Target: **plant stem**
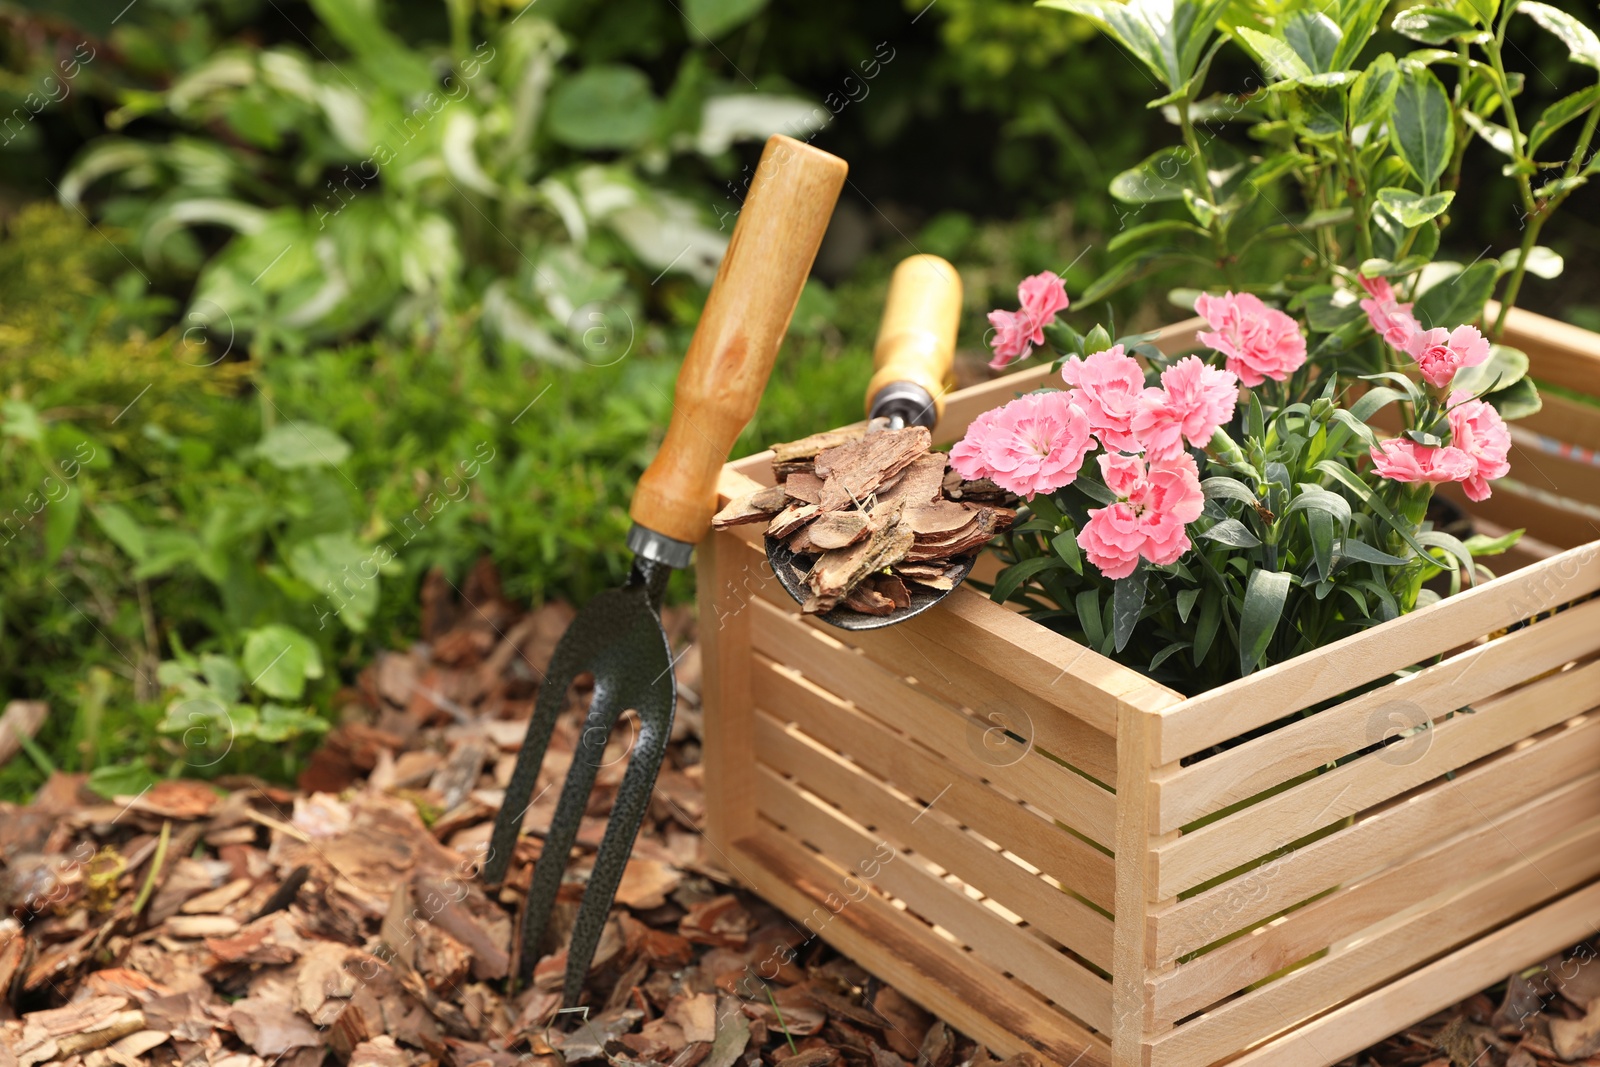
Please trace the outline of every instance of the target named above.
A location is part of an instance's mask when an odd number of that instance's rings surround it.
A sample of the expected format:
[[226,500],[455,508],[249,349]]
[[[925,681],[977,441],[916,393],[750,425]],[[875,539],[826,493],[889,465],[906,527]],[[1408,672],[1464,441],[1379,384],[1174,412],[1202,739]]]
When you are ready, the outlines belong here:
[[1220,225],[1221,214],[1219,206],[1212,201],[1215,194],[1205,163],[1204,153],[1197,136],[1190,113],[1190,102],[1186,92],[1176,103],[1185,144],[1189,152],[1193,176],[1213,210],[1207,228],[1211,235],[1214,253],[1219,267],[1224,271],[1231,287],[1236,283],[1235,274]]

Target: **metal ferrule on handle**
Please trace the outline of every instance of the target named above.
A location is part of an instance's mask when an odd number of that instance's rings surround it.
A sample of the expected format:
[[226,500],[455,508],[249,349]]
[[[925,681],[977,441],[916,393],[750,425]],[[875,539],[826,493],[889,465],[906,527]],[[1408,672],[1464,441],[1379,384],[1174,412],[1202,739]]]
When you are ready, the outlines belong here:
[[942,414],[944,395],[948,389],[961,308],[962,288],[958,271],[947,261],[934,255],[918,254],[901,261],[894,272],[874,352],[875,371],[866,391],[868,417],[888,416],[909,425],[934,426]]

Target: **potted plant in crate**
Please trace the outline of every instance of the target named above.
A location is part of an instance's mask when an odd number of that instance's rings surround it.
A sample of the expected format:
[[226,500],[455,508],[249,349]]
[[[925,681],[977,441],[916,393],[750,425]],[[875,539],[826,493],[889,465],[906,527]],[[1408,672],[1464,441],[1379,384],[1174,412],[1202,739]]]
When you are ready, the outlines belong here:
[[[1453,536],[1429,518],[1433,486],[1459,482],[1469,500],[1484,500],[1509,468],[1506,424],[1540,408],[1524,352],[1496,342],[1527,273],[1558,274],[1561,258],[1535,242],[1554,211],[1587,180],[1598,89],[1591,85],[1533,117],[1516,113],[1520,82],[1505,71],[1504,34],[1515,11],[1559,34],[1578,62],[1600,65],[1600,38],[1574,17],[1542,3],[1409,8],[1393,21],[1395,31],[1431,48],[1359,61],[1384,5],[1350,0],[1267,16],[1282,5],[1249,5],[1255,20],[1216,29],[1227,4],[1042,0],[1096,21],[1169,90],[1155,102],[1179,128],[1182,140],[1115,178],[1109,192],[1129,207],[1111,247],[1122,256],[1084,295],[1091,302],[1152,271],[1181,266],[1194,290],[1179,290],[1205,321],[1198,354],[1172,360],[1141,336],[1113,341],[1099,326],[1084,336],[1046,312],[1067,305],[1061,281],[1048,273],[1022,282],[1019,309],[991,312],[994,365],[1001,368],[1043,346],[1056,350],[1062,392],[1019,399],[977,420],[951,456],[963,476],[991,478],[1028,499],[1031,516],[1014,530],[993,595],[1020,602],[1034,618],[1189,693],[1203,690],[1429,603],[1440,594],[1423,582],[1444,572],[1452,591],[1488,572],[1472,558],[1506,550],[1516,537]],[[1436,259],[1472,138],[1505,155],[1526,213],[1522,247],[1465,265]],[[1230,40],[1251,52],[1268,80],[1250,92],[1199,97],[1213,58]],[[1138,219],[1145,207],[1181,201],[1187,218]],[[1249,267],[1287,264],[1270,283],[1249,284]],[[1581,123],[1575,144],[1553,139],[1569,123]],[[1559,164],[1548,157],[1557,142],[1571,151]],[[1380,437],[1369,424],[1376,418],[1394,432]]]
[[[1022,281],[1017,306],[993,314],[995,363],[1025,368],[949,396],[937,431],[961,474],[986,477],[1026,500],[989,597],[963,586],[924,613],[886,630],[825,633],[763,572],[760,538],[723,530],[702,545],[699,586],[704,633],[707,832],[731,869],[801,921],[995,1049],[1083,1067],[1323,1067],[1592,933],[1600,898],[1600,576],[1597,389],[1600,337],[1511,308],[1528,274],[1554,275],[1561,260],[1537,243],[1552,214],[1593,177],[1600,41],[1581,20],[1539,2],[1460,0],[1401,11],[1377,45],[1382,1],[1045,0],[1098,22],[1157,79],[1178,142],[1116,178],[1110,192],[1126,209],[1117,262],[1076,300],[1080,307],[1156,270],[1182,267],[1198,319],[1140,338],[1061,322],[1068,295],[1051,272]],[[1513,179],[1525,228],[1519,248],[1455,265],[1438,255],[1462,176],[1488,159]],[[1535,116],[1520,101],[1522,79],[1507,69],[1506,30],[1529,19],[1566,45],[1584,84]],[[1233,47],[1263,74],[1243,91],[1206,95],[1213,58]],[[727,467],[725,499],[772,484],[770,455]],[[1525,524],[1516,569],[1493,579],[1478,558],[1505,549]],[[1435,504],[1447,500],[1502,530],[1479,538]],[[1575,503],[1560,509],[1537,494],[1541,479]],[[1048,346],[1053,362],[1019,363]]]

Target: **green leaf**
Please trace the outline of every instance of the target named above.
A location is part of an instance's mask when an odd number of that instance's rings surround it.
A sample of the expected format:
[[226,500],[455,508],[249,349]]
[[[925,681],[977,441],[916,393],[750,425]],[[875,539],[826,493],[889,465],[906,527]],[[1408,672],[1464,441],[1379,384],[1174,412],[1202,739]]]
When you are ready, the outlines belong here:
[[1241,610],[1240,631],[1240,674],[1249,674],[1258,666],[1265,654],[1282,615],[1288,593],[1293,581],[1289,573],[1254,568],[1250,573]]
[[1416,300],[1413,312],[1423,327],[1429,329],[1442,327],[1448,329],[1477,320],[1482,314],[1484,306],[1491,296],[1499,276],[1498,261],[1479,261],[1453,277],[1430,288]]
[[83,493],[69,488],[65,496],[50,505],[45,515],[44,529],[45,563],[54,565],[76,533],[82,509]]
[[1181,200],[1185,189],[1193,189],[1191,156],[1187,146],[1177,145],[1159,150],[1135,166],[1117,175],[1109,184],[1109,192],[1115,198],[1127,203],[1149,203]]
[[1065,10],[1086,18],[1120,43],[1149,68],[1169,90],[1177,90],[1187,85],[1195,71],[1218,19],[1226,6],[1226,0],[1050,0],[1040,0],[1038,6]]
[[1532,379],[1525,377],[1507,388],[1499,390],[1484,397],[1499,413],[1505,421],[1515,421],[1536,414],[1542,407],[1542,400]]
[[1126,286],[1168,267],[1182,263],[1193,264],[1211,262],[1200,257],[1186,254],[1152,252],[1141,252],[1116,264],[1092,283],[1080,298],[1080,304],[1093,304]]
[[1308,530],[1313,548],[1313,556],[1319,576],[1325,580],[1331,576],[1333,563],[1334,519],[1328,512],[1321,510],[1309,510],[1307,514]]
[[1452,10],[1440,7],[1420,6],[1402,10],[1390,24],[1393,30],[1413,40],[1432,45],[1444,45],[1458,38],[1477,34],[1482,32],[1475,22]]
[[104,765],[95,767],[88,775],[85,783],[90,790],[108,800],[136,796],[153,787],[157,782],[157,777],[142,763]]
[[1524,378],[1529,368],[1529,358],[1523,351],[1495,343],[1491,348],[1489,358],[1477,366],[1463,368],[1457,372],[1450,384],[1451,391],[1466,390],[1476,395],[1507,389]]
[[1473,557],[1490,556],[1501,554],[1513,547],[1521,540],[1526,531],[1519,528],[1498,537],[1490,537],[1484,534],[1475,534],[1465,540],[1463,544]]
[[1317,74],[1333,71],[1335,58],[1344,34],[1338,24],[1320,11],[1299,10],[1290,15],[1283,27],[1283,39],[1307,67]]
[[1351,127],[1355,128],[1385,120],[1391,110],[1400,80],[1400,74],[1394,55],[1384,52],[1370,63],[1358,77],[1351,90],[1349,109]]
[[1180,620],[1186,623],[1197,599],[1201,593],[1200,588],[1189,588],[1179,591],[1175,597],[1175,604]]
[[28,441],[37,441],[41,439],[44,429],[44,424],[36,409],[25,401],[18,398],[9,398],[0,404],[0,434]]
[[1231,500],[1243,503],[1253,508],[1258,502],[1256,495],[1246,484],[1236,479],[1224,476],[1211,476],[1200,482],[1205,498],[1212,500]]
[[1407,563],[1407,559],[1384,552],[1355,538],[1343,538],[1336,545],[1336,552],[1343,558],[1376,565],[1397,566]]
[[1296,86],[1292,94],[1290,112],[1305,137],[1326,138],[1342,138],[1345,134],[1347,118],[1346,111],[1346,93],[1341,89],[1307,84]]
[[1316,73],[1289,43],[1249,27],[1241,26],[1234,31],[1260,62],[1265,73],[1271,78],[1278,81],[1299,81]]
[[1446,191],[1426,196],[1404,189],[1391,187],[1378,190],[1376,195],[1379,203],[1399,222],[1408,229],[1413,229],[1438,216],[1448,209],[1455,196],[1454,191]]
[[1262,543],[1239,519],[1229,518],[1220,521],[1198,535],[1202,538],[1218,542],[1232,547],[1246,549],[1258,547]]
[[90,510],[98,525],[117,547],[136,562],[142,561],[146,555],[147,532],[137,521],[127,509],[117,504],[108,502],[91,506]]
[[1428,190],[1435,189],[1452,152],[1454,141],[1453,109],[1449,97],[1439,79],[1425,68],[1409,67],[1402,72],[1397,86],[1391,119],[1391,140],[1397,153]]
[[[1528,273],[1546,280],[1551,280],[1560,276],[1564,269],[1564,258],[1559,254],[1546,246],[1535,246],[1528,250],[1528,257],[1525,269]],[[1515,269],[1522,253],[1520,248],[1509,250],[1499,258],[1499,273],[1504,274]]]
[[583,68],[580,72],[560,83],[549,97],[547,127],[554,139],[570,147],[587,150],[602,149],[627,149],[637,147],[650,135],[659,108],[646,75],[636,68],[621,64],[595,64]]
[[1087,645],[1098,648],[1104,643],[1105,634],[1102,622],[1098,590],[1088,589],[1077,594],[1074,604],[1076,616],[1084,632]]
[[1194,632],[1193,662],[1197,666],[1203,663],[1219,630],[1223,605],[1223,597],[1215,591],[1208,589],[1202,600],[1200,613],[1195,623]]
[[1525,14],[1532,18],[1542,27],[1559,38],[1568,49],[1571,60],[1600,70],[1600,39],[1592,29],[1573,15],[1554,7],[1531,0],[1523,0],[1518,5],[1515,12]]
[[1051,545],[1057,556],[1061,560],[1078,575],[1083,575],[1083,561],[1080,547],[1077,542],[1075,532],[1070,529],[1055,536],[1051,539]]
[[1142,564],[1131,575],[1114,581],[1113,608],[1113,626],[1114,648],[1119,652],[1125,648],[1141,616],[1146,598],[1148,571]]
[[284,707],[273,702],[267,702],[260,708],[260,717],[253,731],[255,739],[268,743],[280,744],[294,739],[305,734],[319,734],[328,730],[328,724],[309,709]]
[[1517,154],[1514,147],[1515,140],[1509,128],[1487,120],[1472,112],[1465,110],[1461,112],[1462,121],[1496,152],[1514,159]]
[[1185,220],[1161,220],[1142,224],[1120,232],[1108,242],[1106,247],[1108,251],[1115,252],[1128,245],[1151,237],[1172,234],[1181,234],[1207,240],[1209,236],[1207,231]]
[[703,39],[708,42],[721,37],[749,20],[766,6],[768,0],[683,0],[682,16],[692,40]]
[[327,599],[334,606],[336,614],[355,632],[362,633],[379,603],[379,580],[375,549],[366,548],[349,533],[340,531],[321,534],[308,540],[296,543],[288,550],[287,559],[291,572],[312,588],[319,600]]
[[1547,107],[1528,133],[1528,152],[1535,155],[1547,139],[1564,126],[1585,114],[1600,100],[1600,84],[1596,84],[1565,97]]
[[991,599],[998,603],[1005,603],[1027,579],[1048,570],[1066,566],[1059,558],[1053,556],[1039,556],[1023,560],[1004,568],[996,578],[990,594]]
[[1424,531],[1417,534],[1417,540],[1426,547],[1441,549],[1453,558],[1467,574],[1469,584],[1476,584],[1476,570],[1473,566],[1471,554],[1458,538],[1440,531]]
[[274,427],[265,434],[255,447],[256,454],[279,469],[288,470],[326,466],[336,467],[350,455],[351,447],[344,439],[331,430],[315,424],[291,421]]
[[252,686],[275,698],[297,700],[304,694],[306,680],[323,677],[323,667],[319,649],[311,639],[292,627],[280,624],[271,624],[247,632],[241,662]]

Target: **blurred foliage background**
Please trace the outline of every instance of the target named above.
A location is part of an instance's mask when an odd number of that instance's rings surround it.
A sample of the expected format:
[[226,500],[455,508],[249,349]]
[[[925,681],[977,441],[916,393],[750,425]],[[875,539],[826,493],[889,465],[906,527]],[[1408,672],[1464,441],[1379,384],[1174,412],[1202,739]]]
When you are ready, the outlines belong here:
[[[0,797],[27,794],[52,767],[85,772],[109,795],[169,773],[287,773],[332,715],[338,686],[376,650],[415,639],[418,583],[435,566],[456,584],[481,555],[492,556],[516,599],[584,598],[624,577],[627,499],[666,424],[675,372],[764,137],[787,131],[848,159],[852,176],[758,416],[739,444],[743,452],[857,418],[889,270],[914,250],[951,257],[967,283],[961,374],[983,375],[984,311],[1011,303],[1017,278],[1044,269],[1063,271],[1075,295],[1099,274],[1122,220],[1106,183],[1171,137],[1144,72],[1082,20],[1013,0],[307,0],[9,0],[0,11],[0,700],[44,699],[52,713],[39,737],[0,769]],[[1566,275],[1525,292],[1524,306],[1600,327],[1595,258],[1600,219],[1592,198],[1574,201],[1547,242],[1567,257]],[[1457,208],[1459,256],[1516,245],[1520,211],[1492,153],[1477,145]],[[1138,327],[1178,318],[1159,274],[1075,315]],[[1561,45],[1519,25],[1534,100],[1563,97]],[[183,739],[228,721],[237,743],[215,762],[192,759]],[[1246,61],[1224,54],[1211,79],[1242,91],[1256,75]]]

